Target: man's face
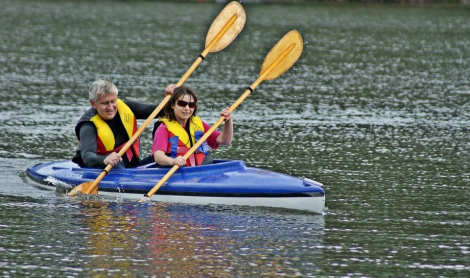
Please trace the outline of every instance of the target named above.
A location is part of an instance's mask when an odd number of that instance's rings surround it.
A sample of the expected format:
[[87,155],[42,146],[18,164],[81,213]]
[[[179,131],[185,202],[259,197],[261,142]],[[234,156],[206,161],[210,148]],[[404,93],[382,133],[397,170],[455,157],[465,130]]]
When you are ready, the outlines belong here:
[[110,120],[114,118],[117,112],[117,94],[116,94],[110,93],[112,94],[106,94],[101,96],[96,102],[90,99],[90,103],[92,107],[96,109],[99,116],[104,120]]

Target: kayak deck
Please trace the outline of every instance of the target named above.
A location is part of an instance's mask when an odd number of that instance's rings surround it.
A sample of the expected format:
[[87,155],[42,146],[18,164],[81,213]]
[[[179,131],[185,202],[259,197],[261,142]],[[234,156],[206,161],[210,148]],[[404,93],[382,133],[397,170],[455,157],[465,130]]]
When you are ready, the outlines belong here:
[[[322,213],[325,201],[325,193],[322,184],[312,180],[299,178],[258,168],[247,167],[243,161],[235,160],[215,160],[214,164],[191,167],[181,167],[169,178],[153,196],[152,199],[164,202],[174,202],[198,204],[211,204],[240,205],[278,207]],[[140,199],[154,187],[170,168],[156,168],[154,163],[136,168],[112,169],[109,173],[99,184],[99,194],[127,198]],[[35,165],[26,170],[27,176],[44,188],[55,189],[55,185],[50,182],[51,178],[70,185],[75,186],[88,181],[93,181],[101,174],[101,169],[87,168],[82,168],[70,161],[60,161]]]

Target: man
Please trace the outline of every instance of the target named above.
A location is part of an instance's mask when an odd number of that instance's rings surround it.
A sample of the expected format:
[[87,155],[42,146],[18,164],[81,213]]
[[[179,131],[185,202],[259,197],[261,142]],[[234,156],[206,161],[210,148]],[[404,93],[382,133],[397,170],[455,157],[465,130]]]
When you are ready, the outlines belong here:
[[[118,89],[109,79],[101,78],[92,83],[89,89],[90,103],[92,107],[79,120],[75,128],[75,133],[79,141],[80,147],[72,161],[83,167],[105,168],[109,163],[115,168],[124,168],[135,167],[153,162],[153,158],[150,156],[144,159],[141,158],[140,141],[138,138],[121,158],[118,153],[121,149],[137,131],[137,119],[147,119],[152,113],[156,109],[157,105],[151,104],[145,104],[133,101],[123,101],[118,98]],[[176,85],[172,84],[165,89],[165,94],[171,94]],[[162,110],[157,117],[163,116]]]

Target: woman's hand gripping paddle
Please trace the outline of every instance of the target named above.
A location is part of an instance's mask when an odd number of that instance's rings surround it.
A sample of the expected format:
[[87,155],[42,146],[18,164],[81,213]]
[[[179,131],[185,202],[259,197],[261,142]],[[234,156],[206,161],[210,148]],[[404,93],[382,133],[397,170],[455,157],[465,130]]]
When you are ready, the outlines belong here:
[[[243,28],[246,21],[246,16],[242,5],[235,1],[233,1],[226,5],[213,22],[206,36],[205,49],[175,86],[181,86],[204,59],[208,53],[220,51],[228,46],[237,36]],[[140,127],[136,132],[117,154],[121,157],[131,146],[137,139],[143,131],[158,114],[170,99],[171,95],[166,95],[166,96],[144,123]],[[98,190],[98,184],[107,174],[111,170],[113,166],[109,163],[95,181],[83,183],[77,186],[66,195],[73,196],[80,192],[84,194],[97,194]]]
[[[303,42],[299,31],[293,30],[288,33],[273,47],[264,60],[259,77],[229,109],[231,113],[236,109],[263,80],[271,80],[276,78],[289,69],[299,58],[303,50]],[[225,117],[220,117],[218,121],[208,130],[188,152],[184,155],[184,159],[188,159],[203,142],[212,134],[214,130],[218,128],[223,121]],[[143,202],[150,198],[169,178],[179,167],[178,165],[174,165],[170,170],[139,202]]]

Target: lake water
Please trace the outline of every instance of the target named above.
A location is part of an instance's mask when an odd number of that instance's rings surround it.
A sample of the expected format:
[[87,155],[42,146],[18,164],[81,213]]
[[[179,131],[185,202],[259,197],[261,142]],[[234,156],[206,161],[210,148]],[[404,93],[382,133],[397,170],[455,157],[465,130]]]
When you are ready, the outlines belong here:
[[[217,121],[221,108],[231,105],[257,78],[265,55],[288,30],[296,29],[303,35],[304,51],[295,66],[275,80],[262,82],[234,113],[235,134],[232,146],[220,148],[212,154],[216,158],[242,159],[249,165],[322,182],[326,187],[326,207],[323,216],[281,210],[224,206],[197,206],[89,198],[73,198],[32,186],[25,177],[24,169],[38,163],[72,158],[77,145],[72,129],[80,115],[88,108],[87,87],[99,76],[109,76],[119,88],[121,98],[147,102],[160,102],[167,84],[177,82],[203,50],[207,29],[224,4],[132,1],[0,1],[0,174],[0,277],[275,277],[470,277],[470,190],[469,144],[470,120],[470,7],[455,5],[345,5],[321,4],[299,5],[245,5],[247,23],[240,35],[227,49],[210,54],[185,83],[198,92],[201,117],[209,123]],[[150,129],[142,135],[144,153],[151,151]]]

